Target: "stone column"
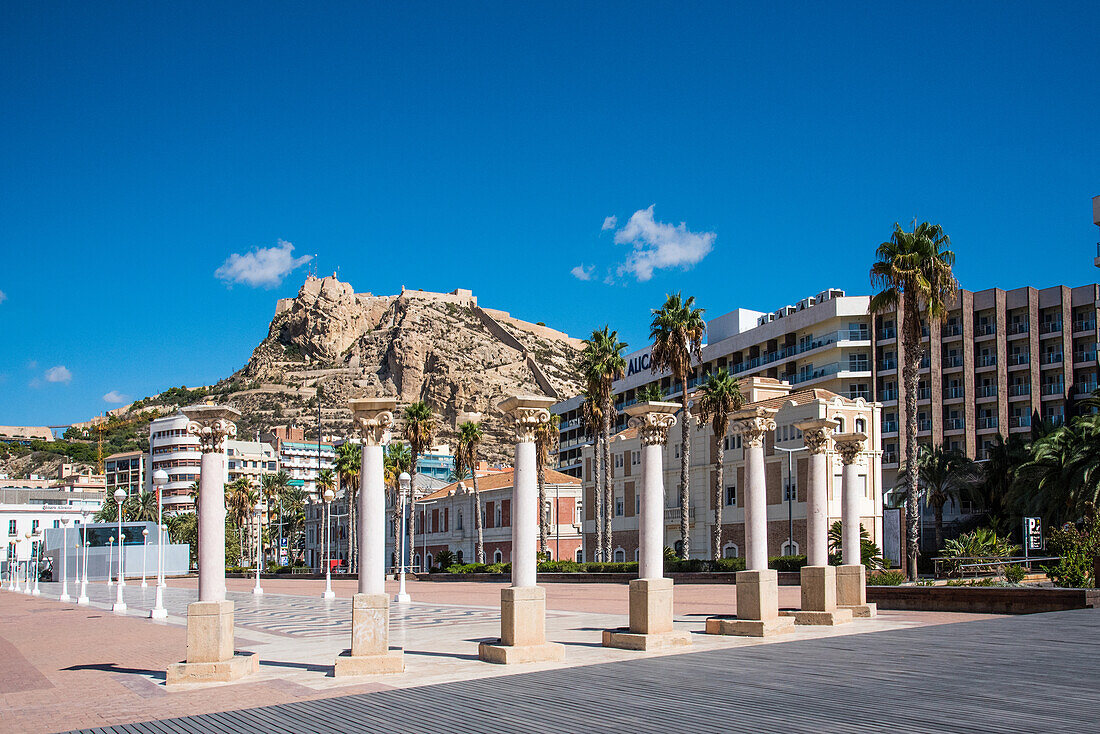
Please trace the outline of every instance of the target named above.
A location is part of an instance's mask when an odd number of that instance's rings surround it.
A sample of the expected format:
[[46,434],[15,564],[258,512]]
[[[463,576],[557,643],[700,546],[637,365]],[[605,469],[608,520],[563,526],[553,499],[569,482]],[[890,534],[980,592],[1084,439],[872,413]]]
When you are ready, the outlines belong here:
[[691,644],[690,633],[675,631],[673,624],[673,581],[663,577],[664,529],[664,501],[663,452],[669,430],[676,422],[675,413],[681,408],[677,403],[645,402],[627,406],[626,411],[631,417],[628,425],[639,430],[642,447],[642,489],[639,524],[639,578],[630,582],[629,597],[629,627],[607,630],[603,634],[603,646],[639,650],[647,650]]
[[846,433],[835,435],[835,448],[842,461],[842,498],[841,511],[842,533],[842,563],[837,572],[837,594],[839,607],[850,609],[855,617],[873,617],[876,612],[875,605],[866,603],[866,576],[861,557],[860,528],[860,508],[863,500],[859,485],[860,467],[867,438],[866,433]]
[[779,616],[778,604],[778,573],[768,568],[767,523],[767,503],[764,464],[764,445],[767,432],[774,430],[776,409],[756,407],[742,410],[731,415],[732,430],[741,435],[745,466],[744,476],[746,571],[739,572],[736,577],[737,619],[713,617],[707,619],[706,632],[713,634],[765,636],[792,631],[794,624],[793,618]]
[[199,438],[201,453],[198,513],[198,561],[199,569],[198,592],[199,600],[187,606],[187,661],[168,666],[166,684],[233,681],[258,670],[258,660],[255,653],[234,652],[234,604],[225,599],[225,519],[226,513],[224,492],[225,472],[225,440],[236,435],[235,421],[241,414],[228,406],[202,405],[180,409],[189,420],[187,432]]
[[334,672],[336,677],[399,672],[404,672],[403,651],[389,649],[389,600],[384,584],[386,523],[383,448],[390,439],[397,402],[396,398],[364,398],[350,401],[349,406],[361,437],[360,489],[357,501],[359,524],[357,529],[358,549],[358,592],[353,596],[351,649],[336,657]]
[[482,642],[479,646],[479,658],[486,662],[506,664],[563,659],[564,646],[545,641],[545,592],[536,585],[538,522],[537,484],[534,437],[537,426],[550,421],[549,407],[555,403],[554,399],[540,396],[515,396],[502,401],[498,407],[512,423],[515,433],[515,452],[511,517],[512,529],[512,586],[501,591],[501,637],[496,643]]
[[837,608],[836,568],[828,563],[828,480],[827,453],[830,435],[837,426],[833,420],[815,418],[794,424],[802,433],[808,455],[807,510],[807,565],[800,570],[801,602],[800,611],[793,614],[796,624],[819,625],[834,625],[852,621],[851,610]]

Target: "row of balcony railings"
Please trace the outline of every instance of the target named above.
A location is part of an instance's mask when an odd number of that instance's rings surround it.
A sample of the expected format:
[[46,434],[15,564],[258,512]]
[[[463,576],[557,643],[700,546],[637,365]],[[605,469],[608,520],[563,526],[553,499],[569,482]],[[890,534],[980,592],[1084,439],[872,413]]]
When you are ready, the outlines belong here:
[[[1095,330],[1097,321],[1093,318],[1073,320],[1072,329],[1074,333]],[[1063,322],[1058,320],[1040,322],[1039,329],[1039,334],[1048,334],[1061,332],[1063,328]],[[1005,331],[1009,335],[1029,334],[1030,324],[1025,321],[1006,324]],[[979,323],[974,326],[974,335],[978,337],[996,334],[997,328],[996,323]],[[954,323],[942,325],[941,330],[941,338],[961,336],[963,331],[961,325]],[[877,329],[876,336],[878,340],[896,339],[896,329],[891,327]],[[927,327],[922,327],[922,337],[929,337],[929,331]]]

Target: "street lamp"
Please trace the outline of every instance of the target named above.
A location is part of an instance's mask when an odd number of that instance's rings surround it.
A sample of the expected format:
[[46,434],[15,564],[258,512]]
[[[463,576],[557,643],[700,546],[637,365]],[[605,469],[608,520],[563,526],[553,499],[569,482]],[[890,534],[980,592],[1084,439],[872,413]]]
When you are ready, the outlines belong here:
[[[118,536],[120,550],[118,560],[118,584],[121,588],[125,586],[124,571],[124,538],[122,530],[123,513],[122,512],[122,504],[126,497],[126,491],[120,487],[114,491],[113,496],[117,504]],[[121,590],[118,595],[118,602],[121,602]]]
[[252,593],[255,595],[262,595],[264,592],[260,585],[260,581],[261,565],[263,561],[262,556],[262,499],[256,503],[255,510],[257,529],[257,549],[256,572],[255,584]]
[[25,586],[24,593],[28,595],[32,595],[31,573],[31,569],[34,552],[34,548],[32,540],[33,536],[33,532],[28,530],[25,534],[25,538],[30,546],[30,558],[25,565]]
[[152,481],[156,489],[156,497],[158,509],[157,564],[158,581],[156,588],[155,603],[153,608],[150,612],[150,619],[166,619],[167,613],[163,603],[163,590],[165,586],[163,565],[164,561],[164,527],[162,517],[162,489],[169,480],[167,472],[162,469],[158,469],[153,473]]
[[793,472],[793,455],[794,453],[806,450],[805,446],[791,449],[774,446],[775,450],[785,452],[788,457],[787,499],[788,519],[788,530],[789,534],[788,545],[788,555],[794,555],[793,532],[793,497],[796,490],[795,483],[795,476]]
[[44,543],[44,530],[42,534],[35,536],[32,540],[32,557],[34,560],[33,568],[34,574],[34,582],[32,596],[40,596],[39,582],[41,565],[41,556]]
[[90,603],[87,594],[87,570],[89,543],[85,540],[83,544],[83,558],[82,556],[83,570],[80,593],[77,604],[86,606]]
[[112,568],[114,563],[113,556],[113,546],[115,539],[113,535],[108,538],[109,552],[109,558],[107,566],[107,586],[111,588],[114,584],[112,573]]
[[65,602],[70,602],[71,598],[68,592],[67,581],[68,583],[67,572],[67,559],[69,547],[67,543],[67,532],[70,520],[67,517],[61,520],[63,538],[61,546],[61,560],[62,590],[58,601]]
[[[401,513],[401,532],[398,533],[399,543],[398,565],[399,569],[399,593],[393,598],[396,603],[409,603],[411,599],[405,588],[404,541],[404,527],[406,520],[405,513],[408,497],[411,493],[411,476],[406,472],[402,472],[398,479],[400,491]],[[412,549],[409,549],[411,555]]]
[[86,587],[87,579],[86,569],[87,567],[86,557],[87,549],[87,530],[88,512],[81,512],[81,536],[79,543],[82,549],[82,566],[78,567],[78,576],[82,578],[82,582]]
[[335,595],[331,587],[331,564],[327,556],[331,550],[331,529],[329,526],[329,506],[335,495],[333,488],[326,488],[323,494],[324,506],[324,517],[325,525],[323,533],[325,540],[322,556],[325,563],[326,583],[326,588],[322,598],[326,600],[334,599]]
[[147,528],[143,528],[142,533],[143,538],[142,565],[142,577],[141,588],[147,588],[146,573],[146,565],[147,553],[148,537],[149,533]]

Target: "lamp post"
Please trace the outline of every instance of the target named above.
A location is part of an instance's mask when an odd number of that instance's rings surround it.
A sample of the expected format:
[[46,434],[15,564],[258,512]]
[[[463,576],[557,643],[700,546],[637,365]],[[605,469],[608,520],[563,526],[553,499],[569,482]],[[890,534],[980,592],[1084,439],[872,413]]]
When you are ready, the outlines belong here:
[[114,584],[112,573],[112,569],[114,564],[113,550],[113,546],[115,539],[113,535],[108,538],[109,550],[109,558],[107,566],[107,586],[111,588]]
[[794,555],[793,534],[793,497],[796,490],[795,481],[795,476],[793,470],[793,453],[800,452],[806,450],[804,446],[791,449],[774,446],[774,449],[786,453],[788,457],[788,472],[786,494],[787,494],[786,501],[788,513],[788,555]]
[[41,534],[32,538],[32,559],[34,560],[33,567],[34,583],[32,593],[33,596],[40,596],[39,582],[41,566],[42,547],[44,544],[44,530]]
[[67,559],[69,547],[67,543],[67,531],[70,520],[67,518],[61,520],[63,540],[61,546],[61,560],[62,590],[58,601],[65,602],[70,602],[71,598],[68,592],[67,581],[68,583],[67,572]]
[[331,529],[329,526],[329,520],[330,504],[335,495],[331,488],[326,488],[323,493],[324,507],[324,513],[323,511],[325,526],[323,532],[323,536],[325,543],[322,553],[322,558],[325,565],[326,588],[322,596],[323,599],[328,600],[334,599],[335,595],[331,587],[331,564],[329,560],[329,556],[331,541]]
[[25,538],[30,546],[30,555],[24,566],[25,570],[24,576],[25,584],[24,594],[32,595],[31,573],[31,569],[34,552],[33,541],[32,543],[33,534],[32,530],[25,533]]
[[402,472],[398,479],[400,491],[402,533],[398,532],[399,540],[399,553],[398,557],[399,577],[399,593],[393,598],[396,603],[408,603],[412,600],[406,591],[405,582],[405,576],[404,525],[406,521],[405,513],[408,497],[411,493],[411,476],[406,472]]
[[[80,593],[77,604],[86,606],[90,603],[87,594],[87,568],[89,545],[85,539],[83,546],[83,555],[82,560],[83,566],[83,570]],[[86,538],[86,530],[85,537]]]
[[155,602],[154,606],[150,613],[150,619],[166,619],[167,613],[163,601],[163,590],[165,586],[163,565],[164,561],[164,527],[162,517],[162,489],[169,479],[167,472],[162,469],[158,469],[153,473],[152,480],[156,490],[156,496],[158,511],[157,569],[158,579],[156,587]]
[[146,574],[147,566],[146,568],[147,555],[148,537],[149,533],[147,528],[143,528],[142,533],[143,538],[142,567],[142,575],[141,588],[147,588]]
[[[124,571],[124,538],[122,530],[123,513],[122,512],[122,504],[126,497],[126,492],[120,487],[114,491],[113,495],[117,505],[118,534],[119,546],[120,550],[118,560],[118,584],[121,588],[125,586]],[[119,592],[119,601],[121,601],[121,592]]]
[[255,510],[257,529],[257,555],[255,584],[252,593],[258,596],[264,593],[260,583],[261,564],[263,563],[262,552],[262,499],[256,503]]
[[87,567],[86,551],[87,545],[87,530],[88,512],[82,512],[81,517],[81,538],[79,542],[82,549],[82,558],[81,562],[82,566],[78,567],[78,574],[82,582],[86,587],[87,579],[86,569]]

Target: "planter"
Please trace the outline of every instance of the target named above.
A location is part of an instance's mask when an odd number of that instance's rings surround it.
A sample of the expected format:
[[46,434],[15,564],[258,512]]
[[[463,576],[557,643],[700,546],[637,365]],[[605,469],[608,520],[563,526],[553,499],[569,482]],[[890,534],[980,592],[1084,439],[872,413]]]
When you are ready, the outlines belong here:
[[867,601],[878,605],[880,610],[894,610],[1018,614],[1026,614],[1100,607],[1100,590],[1093,589],[966,587],[928,586],[867,586]]

